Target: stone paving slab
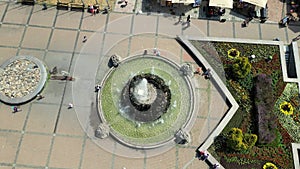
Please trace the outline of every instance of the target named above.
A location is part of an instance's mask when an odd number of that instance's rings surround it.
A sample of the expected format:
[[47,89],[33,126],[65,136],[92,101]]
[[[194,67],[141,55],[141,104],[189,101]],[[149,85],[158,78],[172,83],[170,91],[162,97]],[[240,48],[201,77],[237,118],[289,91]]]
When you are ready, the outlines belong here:
[[72,60],[72,55],[71,53],[67,53],[51,52],[47,52],[47,53],[44,60],[47,64],[49,70],[52,70],[56,65],[59,74],[61,74],[61,71],[66,71],[68,72],[70,66],[71,58]]
[[[156,32],[157,22],[157,16],[145,15],[135,15],[134,17],[133,28],[132,33],[134,34],[147,33],[147,32],[151,33]],[[145,24],[145,20],[146,22],[148,24]]]
[[[28,133],[29,131],[31,132],[48,133],[52,133],[54,129],[57,115],[59,108],[59,106],[58,105],[40,104],[32,104],[28,119],[26,129],[25,129]],[[35,120],[38,119],[40,120]]]
[[85,151],[83,157],[82,164],[82,168],[87,169],[94,169],[100,167],[100,166],[104,168],[111,168],[113,161],[112,163],[113,156],[111,153],[107,152],[102,149],[99,149],[99,148],[94,142],[89,139],[87,139],[85,146]]
[[22,35],[24,31],[24,26],[16,25],[1,25],[0,34],[1,39],[0,44],[0,45],[9,46],[13,46],[18,47],[20,42],[21,42]]
[[88,13],[84,13],[82,19],[81,30],[87,30],[96,31],[101,28],[105,25],[107,19],[107,15],[99,15],[101,14],[97,15],[91,16],[92,15]]
[[[31,56],[35,57],[40,60],[44,62],[44,59],[45,51],[41,50],[27,49],[20,49],[19,51],[18,49],[18,54],[20,55],[27,56]],[[12,55],[7,55],[10,56],[14,56]],[[17,53],[13,54],[16,55],[16,54]],[[17,49],[16,50],[17,52]]]
[[229,22],[221,23],[217,21],[209,21],[209,36],[216,37],[233,37],[233,26],[232,22]]
[[59,10],[57,15],[56,20],[55,27],[62,28],[72,28],[74,29],[79,28],[80,22],[81,22],[82,12],[73,11],[69,11]]
[[171,36],[172,37],[176,37],[177,35],[181,35],[182,29],[182,27],[186,26],[186,24],[183,25],[179,24],[174,24],[179,21],[178,20],[177,18],[171,15],[167,15],[164,17],[160,17],[158,21],[158,26],[157,30],[160,34],[165,35]]
[[75,45],[75,41],[77,36],[77,31],[72,31],[59,29],[55,29],[51,38],[50,44],[48,49],[51,50],[55,50],[67,52],[72,52],[73,50]]
[[1,131],[0,134],[0,145],[1,149],[0,158],[0,163],[13,163],[16,155],[17,149],[18,151],[18,146],[17,146],[21,138],[21,133],[19,132],[5,132]]
[[[131,30],[131,26],[132,18],[134,17],[130,16],[124,16],[117,14],[116,16],[112,16],[112,19],[109,20],[110,24],[107,25],[107,32],[111,32],[123,34],[129,34]],[[111,15],[113,15],[112,13]]]
[[[235,33],[235,37],[237,37],[245,39],[259,39],[260,37],[259,31],[260,29],[258,25],[256,24],[251,24],[251,23],[245,28],[241,26],[241,23],[234,23]],[[250,32],[252,33],[249,33]]]
[[49,167],[64,168],[78,168],[80,160],[80,158],[82,150],[83,139],[81,138],[73,138],[69,137],[55,136],[54,141],[49,162]]
[[47,162],[48,157],[48,153],[50,149],[52,135],[42,135],[28,134],[24,134],[23,138],[22,139],[22,144],[20,148],[20,150],[17,161],[18,164],[32,165],[39,166],[44,166]]
[[[275,38],[276,37],[278,37],[281,41],[286,42],[288,42],[288,40],[286,36],[286,28],[279,28],[278,25],[264,24],[260,25],[261,27],[261,35],[262,39],[267,40],[271,40]],[[271,28],[275,27],[274,26],[280,29],[274,29],[274,30]],[[271,32],[270,29],[272,29],[272,30]]]
[[33,6],[26,6],[19,4],[10,3],[8,8],[5,14],[5,17],[3,21],[4,22],[14,23],[19,24],[27,24],[28,20],[32,10],[33,10]]
[[[79,33],[78,42],[75,51],[82,54],[96,54],[96,55],[100,53],[101,51],[101,46],[103,42],[103,33],[87,32],[82,31]],[[87,37],[87,42],[90,41],[91,41],[98,42],[93,45],[85,45],[87,44],[83,42],[84,35],[85,36]],[[83,53],[84,52],[86,53]]]
[[[57,134],[69,135],[76,136],[84,136],[85,134],[80,125],[75,112],[76,111],[67,109],[67,106],[63,106],[60,112],[60,117],[58,122],[56,132],[57,130]],[[65,105],[67,105],[66,103]]]
[[11,130],[22,131],[23,129],[23,128],[30,105],[23,105],[21,109],[23,110],[18,113],[12,114],[12,110],[13,111],[11,106],[3,106],[1,107],[0,120],[1,118],[0,128],[6,130]]
[[3,16],[7,7],[7,3],[5,2],[0,2],[0,18],[2,19]]
[[[49,28],[44,28],[32,27],[28,27],[26,31],[25,35],[22,42],[22,47],[29,48],[33,48],[44,49],[47,47],[49,36],[50,38],[51,29]],[[40,38],[43,37],[45,38]]]
[[42,99],[37,102],[42,103],[53,104],[57,104],[61,103],[63,93],[65,82],[61,81],[48,81],[42,93],[45,98]]
[[46,10],[41,10],[41,6],[37,5],[35,5],[32,14],[30,18],[29,24],[31,25],[46,26],[53,26],[56,15],[58,11],[57,12],[56,7],[50,7]]

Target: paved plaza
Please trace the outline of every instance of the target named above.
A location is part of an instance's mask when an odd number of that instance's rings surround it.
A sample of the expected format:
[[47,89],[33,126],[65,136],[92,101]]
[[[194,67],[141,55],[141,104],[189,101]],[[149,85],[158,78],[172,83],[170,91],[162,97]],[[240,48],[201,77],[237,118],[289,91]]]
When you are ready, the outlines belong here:
[[[117,53],[122,59],[135,55],[141,55],[146,50],[151,54],[156,47],[160,52],[161,57],[165,57],[180,65],[187,63],[191,64],[195,69],[198,65],[190,55],[175,39],[178,35],[189,37],[214,37],[237,38],[253,40],[271,40],[277,37],[288,45],[298,34],[299,26],[293,25],[280,29],[277,22],[271,21],[263,24],[258,22],[251,23],[245,28],[241,28],[241,20],[235,19],[222,23],[212,20],[192,18],[190,25],[184,22],[178,22],[178,16],[152,13],[138,14],[118,8],[106,15],[100,14],[93,16],[86,12],[82,12],[58,10],[53,6],[44,11],[40,5],[26,6],[10,2],[0,2],[0,65],[8,59],[17,55],[28,55],[33,56],[43,61],[50,70],[56,66],[59,72],[67,71],[74,77],[76,81],[63,81],[49,80],[41,94],[46,97],[40,100],[33,100],[21,106],[22,111],[13,114],[10,106],[0,102],[0,169],[31,169],[35,168],[68,169],[167,169],[179,169],[183,168],[194,169],[208,169],[207,164],[194,158],[197,147],[204,142],[207,137],[220,121],[223,116],[228,109],[224,99],[210,81],[206,80],[201,76],[193,75],[192,80],[194,85],[196,97],[196,112],[191,131],[191,142],[186,146],[177,145],[158,151],[134,151],[123,147],[117,142],[109,138],[105,140],[96,139],[92,134],[99,123],[97,117],[95,85],[101,82],[103,75],[109,71],[105,58]],[[68,109],[68,103],[74,103],[74,109]],[[88,37],[86,43],[82,42],[84,36]],[[129,0],[129,7],[135,7]]]

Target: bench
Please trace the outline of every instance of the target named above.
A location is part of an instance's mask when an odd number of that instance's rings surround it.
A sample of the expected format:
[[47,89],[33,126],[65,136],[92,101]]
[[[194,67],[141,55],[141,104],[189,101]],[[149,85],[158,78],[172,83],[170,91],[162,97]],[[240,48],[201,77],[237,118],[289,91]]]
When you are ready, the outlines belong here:
[[71,3],[70,6],[71,4],[70,10],[73,11],[80,11],[84,12],[84,7],[86,6],[82,3]]
[[22,0],[22,4],[25,5],[34,5],[35,4],[35,0]]
[[59,2],[57,2],[57,9],[60,10],[60,9],[64,10],[68,10],[69,8],[69,3]]

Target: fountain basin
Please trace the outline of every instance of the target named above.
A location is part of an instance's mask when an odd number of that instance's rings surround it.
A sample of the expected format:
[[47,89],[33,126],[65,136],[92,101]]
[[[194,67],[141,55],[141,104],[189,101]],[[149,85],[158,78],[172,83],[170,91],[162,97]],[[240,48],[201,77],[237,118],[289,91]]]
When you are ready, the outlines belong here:
[[[165,58],[161,57],[146,55],[129,57],[119,63],[121,64],[116,68],[111,69],[102,82],[102,89],[98,96],[99,100],[99,113],[102,122],[108,123],[110,127],[110,132],[112,136],[128,146],[144,148],[154,148],[172,141],[176,132],[180,129],[185,127],[189,122],[194,109],[194,96],[192,84],[189,78],[181,74],[179,65]],[[123,93],[123,88],[127,85],[129,80],[138,75],[142,75],[144,74],[152,74],[162,79],[166,84],[169,87],[171,95],[169,108],[158,118],[153,121],[145,122],[131,120],[125,116],[129,108],[121,104]]]

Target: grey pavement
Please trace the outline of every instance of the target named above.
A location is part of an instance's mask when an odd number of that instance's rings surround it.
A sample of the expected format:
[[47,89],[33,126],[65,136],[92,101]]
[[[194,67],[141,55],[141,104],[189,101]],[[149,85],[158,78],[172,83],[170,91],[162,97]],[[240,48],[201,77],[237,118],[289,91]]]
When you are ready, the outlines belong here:
[[[190,25],[180,23],[175,15],[137,14],[130,12],[114,11],[106,15],[100,15],[92,16],[85,12],[59,11],[54,8],[42,11],[42,6],[24,6],[10,2],[0,2],[0,64],[11,57],[17,55],[29,55],[34,56],[44,61],[49,68],[58,67],[60,71],[69,71],[75,78],[75,82],[49,81],[42,92],[45,98],[39,101],[35,100],[22,106],[22,112],[12,115],[10,106],[0,103],[0,168],[62,168],[66,169],[77,168],[105,168],[117,169],[125,167],[129,169],[182,168],[209,168],[205,163],[194,159],[196,149],[214,129],[228,108],[222,97],[211,83],[198,76],[193,77],[197,98],[198,109],[194,126],[191,130],[192,142],[187,146],[175,146],[168,148],[161,152],[135,152],[135,158],[130,158],[124,154],[133,151],[119,145],[112,139],[102,140],[96,139],[92,134],[98,121],[91,123],[90,119],[96,118],[94,84],[101,82],[101,76],[108,70],[105,64],[109,56],[116,53],[124,57],[140,54],[146,49],[150,51],[154,48],[158,48],[161,52],[162,56],[170,58],[179,64],[190,63],[197,68],[196,63],[185,49],[181,47],[174,38],[178,35],[189,37],[198,36],[238,38],[253,40],[257,39],[268,40],[278,37],[285,43],[290,43],[291,39],[298,35],[299,27],[295,25],[290,28],[279,28],[276,22],[270,22],[263,24],[255,22],[250,24],[248,28],[241,28],[241,21],[233,20],[223,23],[217,21],[201,19],[192,19]],[[66,109],[69,102],[74,103],[74,109]],[[88,37],[87,43],[82,43],[84,34]],[[212,106],[218,102],[218,106]]]

